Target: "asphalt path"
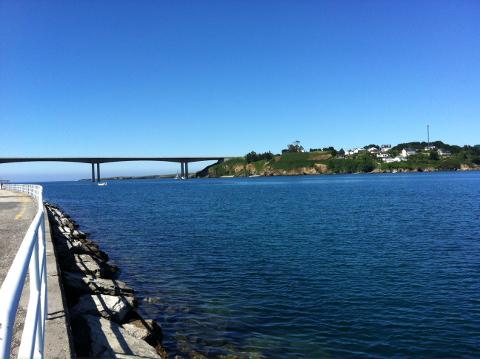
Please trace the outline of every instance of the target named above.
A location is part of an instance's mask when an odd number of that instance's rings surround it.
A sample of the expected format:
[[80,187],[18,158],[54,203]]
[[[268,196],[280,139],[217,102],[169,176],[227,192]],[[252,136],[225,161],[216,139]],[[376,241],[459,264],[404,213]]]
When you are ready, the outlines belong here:
[[23,193],[13,192],[12,191],[0,190],[0,283],[3,283],[7,273],[22,241],[36,213],[36,205],[31,197]]

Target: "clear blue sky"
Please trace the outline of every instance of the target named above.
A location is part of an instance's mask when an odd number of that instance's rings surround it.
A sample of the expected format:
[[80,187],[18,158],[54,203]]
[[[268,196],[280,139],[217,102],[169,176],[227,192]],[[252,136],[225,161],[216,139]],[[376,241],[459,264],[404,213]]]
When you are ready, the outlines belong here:
[[[431,125],[432,138],[456,144],[480,144],[480,1],[411,1],[229,0],[207,1],[13,1],[1,0],[0,5],[0,156],[71,156],[242,155],[251,150],[278,152],[288,143],[298,138],[306,148],[329,146],[348,148],[371,143],[394,143],[425,139],[427,122]],[[80,178],[89,176],[89,168],[83,164],[42,164],[0,165],[0,176],[19,180]],[[170,172],[175,168],[167,164],[128,163],[103,166],[103,174],[146,174]]]

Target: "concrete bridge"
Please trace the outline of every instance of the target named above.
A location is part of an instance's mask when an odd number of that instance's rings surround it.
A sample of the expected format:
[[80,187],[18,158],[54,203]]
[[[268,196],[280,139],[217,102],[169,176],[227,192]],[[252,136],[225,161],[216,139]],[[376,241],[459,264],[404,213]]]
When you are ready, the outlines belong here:
[[[217,160],[219,164],[230,157],[212,157],[206,156],[204,157],[6,157],[0,158],[0,163],[40,162],[65,162],[84,163],[91,164],[91,170],[92,182],[95,182],[95,177],[99,182],[101,178],[100,173],[100,164],[103,163],[122,162],[131,161],[150,161],[173,162],[180,163],[181,176],[187,179],[188,177],[188,165],[190,162],[211,161]],[[96,166],[96,177],[95,174],[95,164]]]

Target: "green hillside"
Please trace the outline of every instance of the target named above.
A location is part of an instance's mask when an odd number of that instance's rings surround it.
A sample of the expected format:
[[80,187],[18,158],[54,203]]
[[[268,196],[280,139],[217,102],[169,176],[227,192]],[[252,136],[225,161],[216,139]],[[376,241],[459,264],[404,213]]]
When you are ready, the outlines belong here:
[[[252,152],[243,157],[232,158],[224,162],[210,167],[207,172],[209,177],[261,175],[265,176],[288,175],[322,174],[412,171],[466,170],[473,169],[480,169],[480,146],[455,146],[444,144],[441,140],[430,144],[436,146],[435,150],[425,151],[426,143],[418,142],[405,143],[392,147],[387,154],[392,158],[399,155],[403,148],[416,148],[417,153],[397,162],[387,163],[383,161],[374,154],[364,151],[345,157],[342,150],[337,151],[332,147],[306,152],[284,150],[281,155],[274,155],[270,152],[259,154]],[[450,152],[443,156],[441,150]]]

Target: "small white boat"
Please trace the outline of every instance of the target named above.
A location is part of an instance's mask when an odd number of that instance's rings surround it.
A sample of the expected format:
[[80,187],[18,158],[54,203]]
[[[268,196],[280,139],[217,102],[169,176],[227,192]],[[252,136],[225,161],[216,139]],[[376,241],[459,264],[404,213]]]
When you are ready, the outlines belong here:
[[250,178],[251,178],[261,177],[261,175],[256,174],[254,175],[247,176]]
[[100,182],[96,184],[99,186],[107,186],[107,182]]

